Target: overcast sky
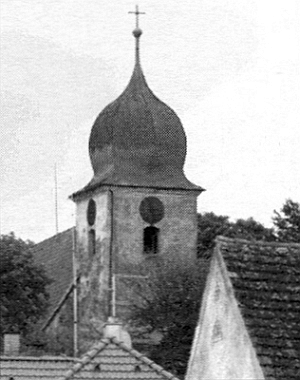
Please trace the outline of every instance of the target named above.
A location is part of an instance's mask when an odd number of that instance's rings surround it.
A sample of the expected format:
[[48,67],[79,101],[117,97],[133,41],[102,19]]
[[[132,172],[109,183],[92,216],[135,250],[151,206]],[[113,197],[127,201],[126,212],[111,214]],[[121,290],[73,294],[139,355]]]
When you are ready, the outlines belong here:
[[[187,0],[182,2],[149,0],[140,0],[139,7],[146,15],[141,16],[140,25],[144,32],[141,38],[141,62],[148,84],[156,95],[175,110],[182,122],[187,136],[188,148],[185,172],[191,181],[208,190],[199,197],[198,212],[210,211],[229,216],[233,219],[252,217],[269,226],[274,209],[279,209],[287,198],[300,202],[300,42],[300,2],[296,0]],[[38,241],[55,234],[54,191],[54,166],[57,162],[58,182],[59,226],[60,232],[74,224],[74,206],[67,196],[86,185],[92,176],[88,153],[88,139],[93,122],[102,109],[122,92],[129,80],[134,65],[134,39],[131,33],[135,24],[134,16],[127,13],[135,9],[135,2],[122,0],[1,0],[1,125],[0,136],[1,172],[1,233],[12,231],[23,238]]]

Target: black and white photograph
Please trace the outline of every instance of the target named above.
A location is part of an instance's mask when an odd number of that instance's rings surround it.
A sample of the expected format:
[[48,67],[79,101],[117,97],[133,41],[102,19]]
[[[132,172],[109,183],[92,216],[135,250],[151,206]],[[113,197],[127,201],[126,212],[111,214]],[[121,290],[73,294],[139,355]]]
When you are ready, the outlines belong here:
[[296,0],[188,0],[183,2],[144,0],[0,0],[0,380],[129,379],[148,380],[300,380],[300,2]]

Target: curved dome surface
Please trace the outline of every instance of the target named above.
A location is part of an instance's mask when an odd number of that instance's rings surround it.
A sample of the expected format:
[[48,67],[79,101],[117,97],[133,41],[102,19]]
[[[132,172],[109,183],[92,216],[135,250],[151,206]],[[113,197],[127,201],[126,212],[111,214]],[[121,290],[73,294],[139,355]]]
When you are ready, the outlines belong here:
[[137,52],[136,64],[130,81],[123,93],[113,102],[103,109],[97,118],[92,128],[89,143],[89,153],[94,172],[94,177],[88,186],[99,184],[155,187],[170,188],[199,189],[198,187],[187,180],[183,171],[186,153],[186,137],[181,122],[173,110],[157,98],[148,87],[140,65]]

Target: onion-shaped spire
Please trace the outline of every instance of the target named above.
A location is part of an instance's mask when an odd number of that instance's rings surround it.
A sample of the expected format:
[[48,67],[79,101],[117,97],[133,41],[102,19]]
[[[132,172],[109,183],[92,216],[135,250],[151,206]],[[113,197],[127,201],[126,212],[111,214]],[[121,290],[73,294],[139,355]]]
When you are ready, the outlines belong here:
[[89,140],[89,153],[95,176],[85,189],[92,188],[96,186],[107,185],[181,189],[201,191],[202,189],[188,181],[184,174],[183,169],[186,153],[186,137],[181,123],[175,112],[155,96],[147,84],[140,63],[140,39],[142,32],[138,24],[138,16],[142,13],[136,8],[135,14],[137,18],[136,27],[133,32],[135,39],[135,66],[130,81],[121,95],[101,112],[94,123]]

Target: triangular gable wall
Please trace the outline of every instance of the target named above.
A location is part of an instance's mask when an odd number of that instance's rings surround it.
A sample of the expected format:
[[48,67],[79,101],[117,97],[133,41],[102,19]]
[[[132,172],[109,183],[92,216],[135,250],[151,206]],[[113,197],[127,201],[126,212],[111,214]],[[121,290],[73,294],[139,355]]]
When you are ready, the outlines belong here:
[[99,344],[95,346],[87,353],[62,377],[58,380],[85,379],[101,379],[105,380],[110,378],[114,379],[125,380],[129,379],[146,380],[150,379],[157,380],[180,380],[140,353],[114,338],[103,338]]
[[246,379],[257,380],[263,380],[264,376],[238,306],[226,266],[217,246],[213,255],[201,307],[200,318],[196,330],[186,377],[186,380],[218,380],[222,379],[231,380],[242,380]]

